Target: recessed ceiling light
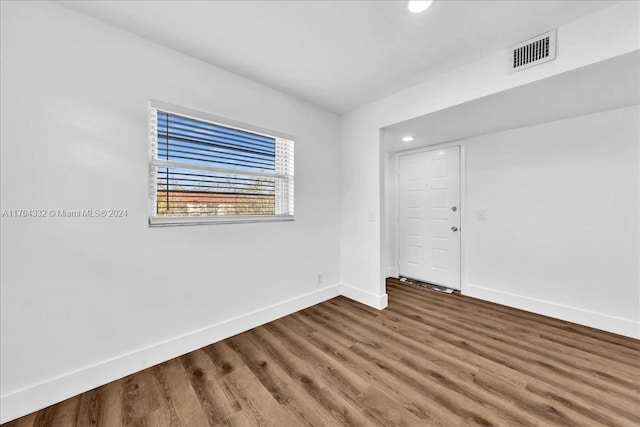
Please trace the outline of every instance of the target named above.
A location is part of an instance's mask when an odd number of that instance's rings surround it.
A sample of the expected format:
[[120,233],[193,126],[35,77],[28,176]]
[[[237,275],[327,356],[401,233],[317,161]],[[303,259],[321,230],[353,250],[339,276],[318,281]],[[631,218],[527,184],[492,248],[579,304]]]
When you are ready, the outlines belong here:
[[408,10],[413,13],[420,13],[424,11],[432,5],[433,1],[434,0],[412,0],[408,2]]
[[414,140],[414,137],[412,136],[406,136],[402,138],[402,141],[405,142],[410,142]]

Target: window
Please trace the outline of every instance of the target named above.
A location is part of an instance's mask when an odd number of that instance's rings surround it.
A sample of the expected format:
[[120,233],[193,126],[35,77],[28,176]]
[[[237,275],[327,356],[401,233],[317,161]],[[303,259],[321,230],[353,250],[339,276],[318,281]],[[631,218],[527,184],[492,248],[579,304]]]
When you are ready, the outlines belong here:
[[150,103],[150,160],[149,164],[150,184],[150,225],[178,225],[229,222],[291,220],[294,212],[294,171],[293,138],[222,119],[154,101]]

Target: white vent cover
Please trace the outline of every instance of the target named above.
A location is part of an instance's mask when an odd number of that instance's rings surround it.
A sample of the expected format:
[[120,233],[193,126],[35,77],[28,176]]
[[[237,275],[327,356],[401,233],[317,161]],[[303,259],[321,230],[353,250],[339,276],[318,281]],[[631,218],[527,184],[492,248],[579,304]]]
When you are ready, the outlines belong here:
[[509,48],[509,71],[510,73],[531,67],[555,59],[556,55],[556,30],[555,29],[518,44]]

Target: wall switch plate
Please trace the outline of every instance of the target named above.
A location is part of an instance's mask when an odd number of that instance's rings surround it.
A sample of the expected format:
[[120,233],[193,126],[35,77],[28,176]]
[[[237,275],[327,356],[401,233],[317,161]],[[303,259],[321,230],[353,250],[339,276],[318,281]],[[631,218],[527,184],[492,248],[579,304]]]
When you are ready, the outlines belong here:
[[376,211],[374,210],[369,210],[368,214],[368,218],[369,222],[375,222],[376,220]]
[[477,212],[477,219],[480,220],[486,220],[487,218],[487,214],[485,209],[479,209]]

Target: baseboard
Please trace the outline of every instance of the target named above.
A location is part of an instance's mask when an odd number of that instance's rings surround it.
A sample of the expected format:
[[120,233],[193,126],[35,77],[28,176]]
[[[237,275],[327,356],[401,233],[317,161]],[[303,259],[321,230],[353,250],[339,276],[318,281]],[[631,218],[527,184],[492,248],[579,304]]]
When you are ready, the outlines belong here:
[[542,300],[514,294],[469,284],[464,284],[462,294],[484,300],[556,318],[633,338],[640,339],[640,322],[628,319],[616,317]]
[[337,284],[267,307],[263,308],[157,344],[89,366],[77,370],[7,395],[0,397],[0,423],[4,423],[15,419],[128,375],[187,353],[298,311],[340,295],[343,287]]
[[341,294],[346,297],[361,303],[380,310],[386,308],[388,304],[388,298],[387,294],[379,295],[372,294],[357,288],[352,287],[348,285],[342,284],[341,287]]

